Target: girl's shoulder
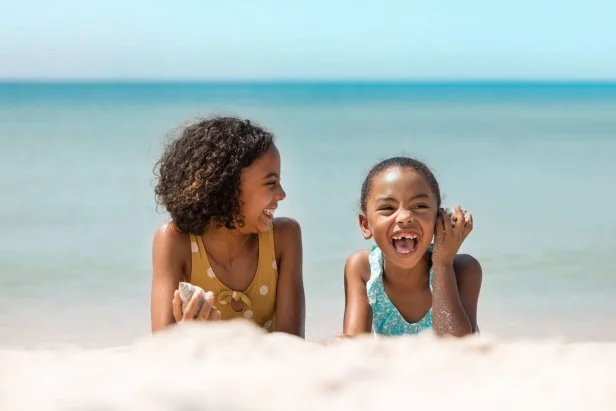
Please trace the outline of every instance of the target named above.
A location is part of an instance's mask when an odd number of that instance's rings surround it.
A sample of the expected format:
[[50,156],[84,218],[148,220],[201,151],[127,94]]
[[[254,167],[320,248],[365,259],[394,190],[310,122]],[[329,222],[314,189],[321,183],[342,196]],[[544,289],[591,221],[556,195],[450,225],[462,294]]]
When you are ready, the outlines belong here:
[[454,260],[453,266],[456,277],[456,282],[458,286],[459,292],[465,306],[467,302],[474,302],[475,304],[480,292],[483,274],[481,265],[476,258],[469,254],[457,254]]
[[289,217],[275,217],[272,222],[274,230],[274,236],[286,236],[301,235],[301,227],[299,223],[296,219]]
[[272,220],[273,228],[273,232],[276,243],[280,242],[289,241],[301,241],[301,227],[299,223],[296,219],[289,217],[277,217]]
[[159,225],[154,234],[152,249],[152,255],[154,270],[160,272],[172,275],[174,281],[182,281],[182,278],[189,278],[191,263],[192,253],[190,236],[178,229],[176,225],[170,222]]
[[472,279],[481,279],[482,273],[482,268],[480,262],[476,258],[469,254],[457,254],[454,260],[453,268],[455,273],[458,280],[469,280],[469,276]]
[[349,255],[346,259],[344,273],[345,271],[345,278],[360,279],[363,283],[367,283],[369,280],[371,275],[370,260],[371,249],[359,249]]
[[302,246],[302,238],[301,227],[299,223],[296,219],[289,217],[277,217],[272,220],[273,226],[274,247],[278,258],[287,249],[297,249],[301,250]]
[[154,245],[157,245],[165,249],[178,251],[179,250],[190,250],[190,236],[186,233],[180,231],[176,224],[171,221],[169,221],[160,225],[156,230],[154,234]]

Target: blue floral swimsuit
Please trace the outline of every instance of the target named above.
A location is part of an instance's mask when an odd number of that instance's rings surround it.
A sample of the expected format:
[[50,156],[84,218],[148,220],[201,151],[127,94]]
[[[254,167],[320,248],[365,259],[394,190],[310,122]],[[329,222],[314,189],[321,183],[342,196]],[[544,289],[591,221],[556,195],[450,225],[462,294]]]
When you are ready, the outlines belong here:
[[[372,311],[373,317],[372,324],[375,335],[383,335],[390,336],[410,334],[418,334],[423,331],[432,329],[432,307],[419,321],[412,323],[407,322],[400,313],[388,296],[384,289],[383,276],[383,256],[382,252],[378,246],[374,245],[370,248],[369,257],[370,269],[371,271],[370,278],[366,285],[368,298]],[[431,269],[429,281],[431,291],[432,289],[433,273]]]

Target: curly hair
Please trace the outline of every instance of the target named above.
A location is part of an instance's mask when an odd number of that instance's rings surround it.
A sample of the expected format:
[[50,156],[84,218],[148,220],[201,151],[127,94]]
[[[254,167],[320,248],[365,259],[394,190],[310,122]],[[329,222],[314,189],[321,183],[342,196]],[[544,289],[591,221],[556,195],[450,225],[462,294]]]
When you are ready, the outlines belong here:
[[441,204],[441,192],[436,178],[428,166],[422,162],[416,159],[408,157],[391,157],[380,162],[373,166],[366,177],[362,185],[360,200],[360,207],[363,212],[366,212],[367,200],[367,196],[372,188],[374,177],[378,174],[388,169],[396,167],[399,168],[409,168],[414,170],[422,176],[430,186],[437,201],[437,207],[440,208]]
[[246,120],[230,117],[217,116],[203,119],[184,128],[178,137],[166,146],[162,156],[156,163],[158,182],[154,190],[157,204],[163,205],[180,231],[193,234],[200,235],[211,226],[233,229],[244,224],[239,197],[240,193],[240,177],[242,169],[249,166],[273,145],[274,137],[272,133]]

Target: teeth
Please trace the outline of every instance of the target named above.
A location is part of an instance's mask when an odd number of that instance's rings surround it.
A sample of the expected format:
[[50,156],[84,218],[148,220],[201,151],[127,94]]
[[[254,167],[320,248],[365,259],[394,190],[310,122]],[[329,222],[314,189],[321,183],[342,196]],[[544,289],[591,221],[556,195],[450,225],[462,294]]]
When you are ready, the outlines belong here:
[[406,238],[409,239],[415,239],[417,238],[417,234],[403,233],[401,234],[397,234],[392,237],[393,239],[398,240]]
[[264,213],[270,216],[273,216],[275,210],[273,209],[266,209],[265,208]]

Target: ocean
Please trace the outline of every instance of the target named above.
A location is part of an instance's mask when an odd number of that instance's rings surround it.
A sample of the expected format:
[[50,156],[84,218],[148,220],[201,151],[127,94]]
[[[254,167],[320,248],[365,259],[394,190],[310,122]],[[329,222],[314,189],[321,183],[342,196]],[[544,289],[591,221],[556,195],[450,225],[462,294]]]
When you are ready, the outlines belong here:
[[0,346],[26,349],[69,346],[106,347],[127,344],[148,334],[152,235],[167,216],[155,203],[153,166],[171,132],[201,115],[232,114],[251,119],[274,132],[282,158],[282,182],[287,194],[277,214],[295,217],[302,224],[307,312],[307,337],[318,341],[341,332],[343,307],[343,264],[348,254],[371,243],[363,240],[356,222],[361,181],[372,164],[390,155],[408,154],[425,161],[435,172],[444,193],[444,205],[461,204],[474,214],[475,228],[460,250],[479,258],[484,272],[478,315],[481,333],[509,339],[547,337],[578,341],[616,340],[616,283],[612,254],[616,247],[616,214],[609,206],[616,203],[616,83],[480,83],[0,83]]

